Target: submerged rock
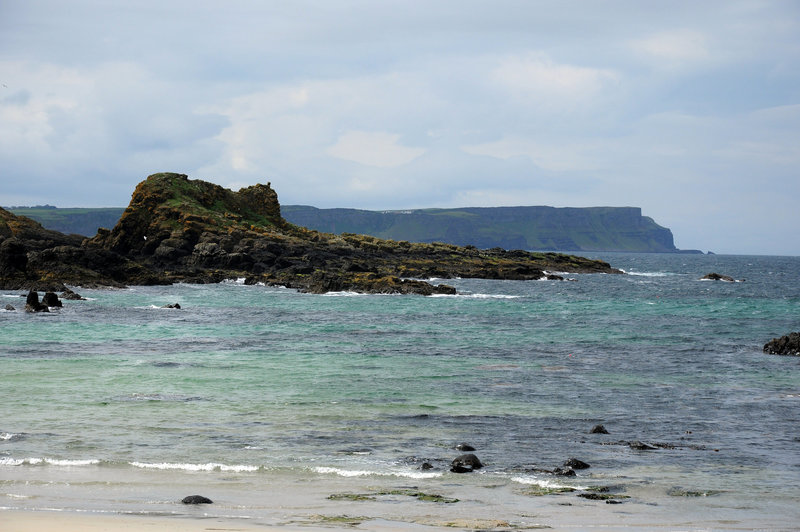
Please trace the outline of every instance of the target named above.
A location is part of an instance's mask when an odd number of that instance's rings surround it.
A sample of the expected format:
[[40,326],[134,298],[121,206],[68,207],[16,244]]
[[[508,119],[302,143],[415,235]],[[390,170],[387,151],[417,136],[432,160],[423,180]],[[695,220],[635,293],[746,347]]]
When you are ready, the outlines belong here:
[[[704,275],[700,280],[710,280],[717,281],[732,282],[736,282],[737,280],[730,276],[726,275],[719,274],[714,272]],[[739,281],[745,281],[743,279]]]
[[170,309],[181,309],[181,307],[179,303],[176,303],[172,304],[168,304],[161,307],[161,308]]
[[570,467],[557,467],[553,469],[537,468],[530,468],[525,471],[533,473],[542,473],[559,476],[576,476],[576,472]]
[[456,451],[457,450],[467,452],[475,451],[476,449],[472,446],[466,443],[460,443],[455,446]]
[[593,427],[589,432],[591,434],[609,434],[609,433],[603,425],[599,424]]
[[575,458],[569,458],[564,462],[563,466],[567,468],[571,468],[577,470],[590,468],[589,464]]
[[768,354],[787,355],[800,356],[800,333],[796,332],[792,332],[779,338],[774,338],[763,346],[763,352]]
[[199,495],[190,495],[181,500],[183,504],[212,504],[213,501],[206,497]]
[[64,291],[60,295],[61,299],[70,300],[86,300],[86,299],[69,288],[65,287]]
[[634,450],[655,450],[659,448],[664,448],[661,446],[657,446],[636,440],[634,441],[628,442],[628,446]]
[[16,310],[12,305],[8,304],[5,306],[5,310],[8,311],[14,311]]

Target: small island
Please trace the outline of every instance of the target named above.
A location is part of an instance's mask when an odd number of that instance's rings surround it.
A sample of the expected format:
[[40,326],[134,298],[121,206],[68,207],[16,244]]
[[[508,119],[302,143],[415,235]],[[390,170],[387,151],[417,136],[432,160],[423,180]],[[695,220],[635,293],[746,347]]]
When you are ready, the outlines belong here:
[[45,229],[38,223],[0,208],[0,287],[7,289],[60,290],[66,285],[92,287],[186,283],[214,283],[233,278],[244,278],[247,284],[279,285],[313,293],[340,291],[372,293],[455,294],[453,287],[426,281],[432,278],[446,279],[455,277],[522,280],[559,279],[552,272],[589,273],[622,273],[605,262],[557,253],[537,253],[520,250],[489,249],[440,243],[413,243],[346,233],[339,235],[319,232],[289,223],[282,216],[277,194],[269,184],[258,184],[236,192],[178,173],[158,173],[150,176],[136,186],[130,203],[113,229],[100,229],[92,239]]

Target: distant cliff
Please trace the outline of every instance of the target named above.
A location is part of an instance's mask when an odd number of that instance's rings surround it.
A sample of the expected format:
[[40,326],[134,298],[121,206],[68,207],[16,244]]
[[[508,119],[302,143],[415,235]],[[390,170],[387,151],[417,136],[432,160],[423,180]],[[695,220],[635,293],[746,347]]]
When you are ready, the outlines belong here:
[[[643,215],[640,208],[629,207],[558,208],[542,206],[407,210],[403,211],[376,211],[349,209],[323,209],[299,205],[283,205],[281,214],[290,223],[326,233],[340,234],[344,233],[363,234],[385,239],[424,243],[441,242],[462,246],[471,245],[481,249],[498,247],[506,249],[600,252],[609,251],[670,253],[682,252],[675,247],[671,231]],[[36,220],[46,228],[68,234],[72,233],[94,237],[99,227],[114,228],[125,208],[84,209],[44,207],[10,207],[11,212]]]
[[76,234],[84,236],[94,236],[100,227],[110,228],[115,226],[125,209],[121,207],[101,208],[58,208],[48,205],[32,207],[10,207],[6,209],[17,216],[24,216],[40,223],[45,228],[67,234]]
[[350,209],[320,209],[308,206],[289,205],[282,207],[282,214],[286,220],[298,225],[325,232],[366,234],[382,238],[420,242],[443,242],[462,246],[471,245],[484,249],[496,247],[509,249],[575,251],[614,251],[672,253],[681,251],[674,246],[672,231],[655,223],[651,218],[642,216],[640,208],[632,207],[559,208],[540,206],[409,210],[405,211],[373,211]]

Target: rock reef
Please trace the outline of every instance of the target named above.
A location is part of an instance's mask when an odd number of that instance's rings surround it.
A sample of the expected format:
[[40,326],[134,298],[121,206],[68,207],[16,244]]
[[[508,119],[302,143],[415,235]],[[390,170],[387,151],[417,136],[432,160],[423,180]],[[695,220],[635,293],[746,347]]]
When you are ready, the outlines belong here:
[[796,332],[792,332],[784,336],[778,338],[774,338],[765,344],[763,348],[763,352],[768,354],[787,355],[800,356],[800,333]]
[[176,282],[213,283],[232,278],[244,278],[247,284],[279,285],[314,293],[341,291],[372,293],[454,294],[456,289],[445,284],[434,284],[424,279],[458,277],[529,280],[547,278],[549,271],[620,273],[605,262],[556,253],[533,253],[519,250],[483,249],[438,243],[412,243],[352,234],[332,235],[289,224],[282,216],[277,195],[268,182],[234,191],[181,174],[161,173],[151,175],[134,189],[130,203],[114,229],[100,229],[92,239],[50,231],[35,222],[0,209],[0,287],[15,289],[23,288],[49,291],[64,290],[66,284],[78,286],[111,286],[169,284]]

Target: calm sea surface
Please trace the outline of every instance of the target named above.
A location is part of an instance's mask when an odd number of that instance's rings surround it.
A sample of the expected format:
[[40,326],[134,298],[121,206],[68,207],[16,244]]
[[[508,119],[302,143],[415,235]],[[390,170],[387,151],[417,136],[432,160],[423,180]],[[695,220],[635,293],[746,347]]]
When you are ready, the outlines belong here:
[[[228,501],[203,511],[269,521],[272,506],[260,496],[277,486],[319,485],[356,493],[382,486],[409,486],[461,498],[466,493],[488,507],[499,505],[507,519],[519,519],[542,504],[579,504],[574,494],[537,496],[525,490],[540,487],[611,488],[625,509],[676,505],[719,512],[721,523],[798,522],[800,493],[800,357],[765,356],[760,349],[771,338],[800,330],[800,258],[773,257],[613,254],[597,256],[626,271],[626,275],[568,275],[577,282],[447,280],[461,295],[438,297],[331,294],[322,296],[238,283],[101,290],[75,289],[89,300],[64,302],[64,308],[47,314],[0,311],[0,508],[182,514],[181,497],[196,492]],[[471,444],[486,467],[478,473],[461,475],[447,471],[461,441]],[[552,469],[571,456],[592,464],[575,477],[554,476],[534,469]],[[747,280],[735,283],[700,281],[701,276],[712,271]],[[0,294],[0,306],[24,307],[24,297],[7,291]],[[603,424],[610,434],[588,434],[595,424]],[[648,451],[630,448],[637,441],[656,447]],[[335,513],[325,497],[319,511]],[[181,310],[159,308],[177,302]]]

